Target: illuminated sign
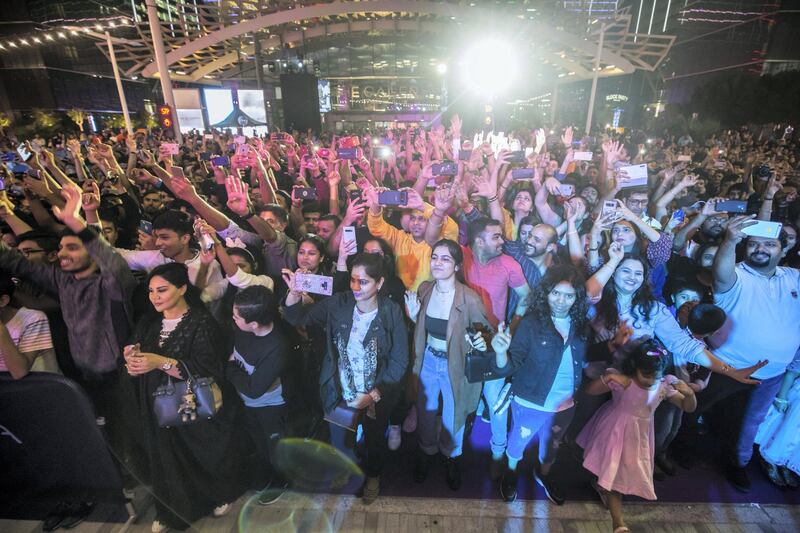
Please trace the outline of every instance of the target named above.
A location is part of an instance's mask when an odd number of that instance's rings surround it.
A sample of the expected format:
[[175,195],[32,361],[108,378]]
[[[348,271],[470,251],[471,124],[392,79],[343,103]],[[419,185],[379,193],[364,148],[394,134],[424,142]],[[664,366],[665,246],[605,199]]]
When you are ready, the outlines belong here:
[[158,107],[159,116],[159,121],[162,126],[167,129],[172,128],[173,124],[172,110],[169,105],[165,104]]
[[608,102],[627,102],[629,98],[625,95],[619,94],[614,93],[616,94],[609,94],[604,98]]

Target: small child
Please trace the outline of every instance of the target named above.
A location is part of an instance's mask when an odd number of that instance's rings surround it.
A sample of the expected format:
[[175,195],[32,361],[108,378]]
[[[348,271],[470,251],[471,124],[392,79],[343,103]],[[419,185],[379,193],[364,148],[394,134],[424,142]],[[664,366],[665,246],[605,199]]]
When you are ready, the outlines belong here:
[[604,375],[588,384],[586,393],[596,395],[612,391],[612,401],[603,404],[579,434],[576,441],[584,450],[584,467],[598,477],[593,484],[612,517],[614,533],[628,532],[622,513],[622,494],[634,495],[649,500],[656,500],[653,483],[654,438],[653,412],[665,398],[689,413],[697,407],[693,390],[674,376],[662,376],[668,360],[668,353],[650,338],[644,338],[628,343],[634,347],[629,356],[622,361],[622,374],[611,368]]

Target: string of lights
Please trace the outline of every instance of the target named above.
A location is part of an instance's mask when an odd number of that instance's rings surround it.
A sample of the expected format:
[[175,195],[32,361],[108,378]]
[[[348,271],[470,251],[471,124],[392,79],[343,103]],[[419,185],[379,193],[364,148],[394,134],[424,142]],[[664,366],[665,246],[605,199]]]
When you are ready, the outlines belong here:
[[78,37],[95,32],[103,32],[133,25],[133,20],[129,17],[121,16],[103,18],[53,21],[42,24],[47,27],[34,33],[30,33],[8,36],[0,40],[0,51],[11,51],[25,47],[52,44],[69,39],[71,37]]

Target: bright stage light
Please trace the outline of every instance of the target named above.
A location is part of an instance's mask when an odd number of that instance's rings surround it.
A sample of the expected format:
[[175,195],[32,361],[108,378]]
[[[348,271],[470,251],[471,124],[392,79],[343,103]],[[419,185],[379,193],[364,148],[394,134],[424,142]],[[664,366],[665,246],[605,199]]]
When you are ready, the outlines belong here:
[[492,39],[477,42],[466,51],[463,61],[464,84],[485,97],[491,97],[502,93],[510,87],[516,77],[518,64],[515,50],[509,43],[497,40]]
[[447,65],[443,63],[436,65],[436,67],[437,73],[441,74],[445,74],[447,71]]

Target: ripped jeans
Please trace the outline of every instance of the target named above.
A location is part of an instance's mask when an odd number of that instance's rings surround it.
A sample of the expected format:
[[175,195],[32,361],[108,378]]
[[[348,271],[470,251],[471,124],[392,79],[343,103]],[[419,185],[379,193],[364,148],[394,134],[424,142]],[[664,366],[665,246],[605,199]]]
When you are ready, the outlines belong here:
[[508,437],[508,443],[506,453],[509,458],[518,461],[522,459],[525,449],[537,434],[539,435],[538,458],[540,464],[548,464],[555,461],[557,449],[574,413],[574,407],[558,412],[548,412],[526,407],[512,400],[511,404],[512,418],[512,427]]

